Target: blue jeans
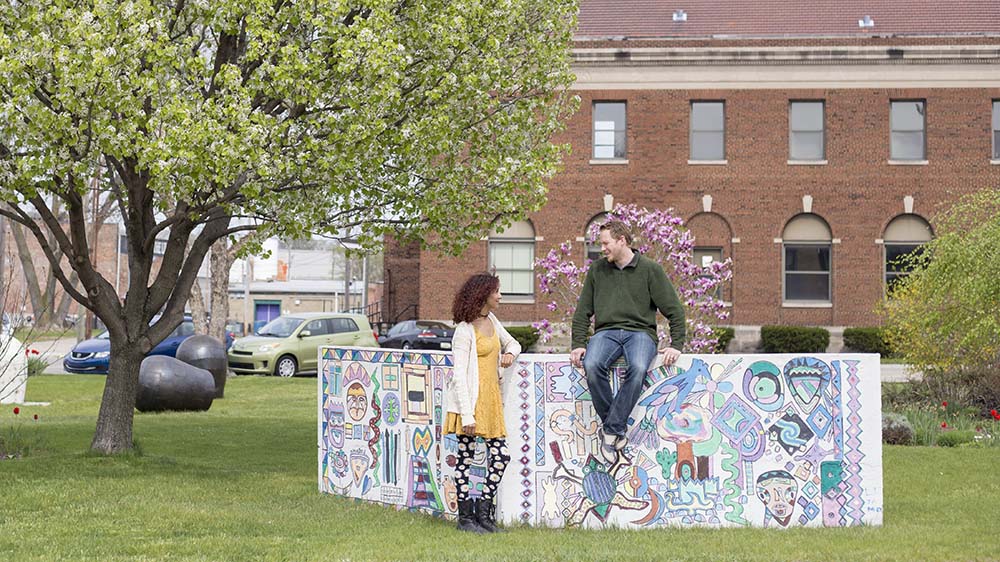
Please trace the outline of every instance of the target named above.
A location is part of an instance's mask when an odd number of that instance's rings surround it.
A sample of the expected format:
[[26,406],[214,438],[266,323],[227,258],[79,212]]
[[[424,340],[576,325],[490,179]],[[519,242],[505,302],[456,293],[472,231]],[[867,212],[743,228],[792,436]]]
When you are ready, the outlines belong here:
[[[595,409],[602,421],[604,432],[610,435],[624,435],[629,415],[639,399],[647,370],[656,356],[656,343],[647,332],[618,329],[609,329],[596,332],[589,340],[583,362],[589,389]],[[628,365],[627,373],[619,388],[617,395],[612,395],[609,373],[611,367],[623,354]]]

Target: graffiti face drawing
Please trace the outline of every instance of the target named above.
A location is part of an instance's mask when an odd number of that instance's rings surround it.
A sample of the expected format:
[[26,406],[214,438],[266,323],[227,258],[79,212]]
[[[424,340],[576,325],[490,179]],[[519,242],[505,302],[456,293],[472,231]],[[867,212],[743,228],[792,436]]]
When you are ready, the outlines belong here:
[[361,421],[367,411],[367,397],[363,388],[360,383],[355,382],[348,387],[346,402],[348,413],[353,421]]
[[757,496],[764,504],[766,511],[784,528],[790,520],[795,504],[798,486],[791,474],[784,470],[773,470],[761,474],[757,480]]

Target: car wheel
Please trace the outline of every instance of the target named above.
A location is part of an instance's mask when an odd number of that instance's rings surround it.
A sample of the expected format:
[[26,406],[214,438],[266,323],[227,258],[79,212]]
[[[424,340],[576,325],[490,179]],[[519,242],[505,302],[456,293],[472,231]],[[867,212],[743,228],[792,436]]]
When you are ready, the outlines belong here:
[[412,347],[409,342],[404,342],[402,346],[402,349],[407,350],[411,349]]
[[284,355],[275,363],[275,374],[282,377],[290,377],[294,376],[297,370],[297,363],[294,357],[288,355]]

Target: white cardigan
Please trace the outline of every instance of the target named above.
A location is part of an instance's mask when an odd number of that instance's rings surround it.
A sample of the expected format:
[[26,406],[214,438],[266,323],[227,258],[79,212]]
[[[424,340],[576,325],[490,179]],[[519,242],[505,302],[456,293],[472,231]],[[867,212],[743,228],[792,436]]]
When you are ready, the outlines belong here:
[[[474,414],[479,392],[479,376],[475,329],[470,322],[461,322],[456,327],[452,342],[453,356],[453,375],[446,385],[444,396],[445,411],[460,414],[462,427],[475,424]],[[498,375],[503,376],[499,361],[503,354],[510,353],[516,358],[521,352],[521,346],[507,331],[491,312],[489,318],[500,341],[501,350],[498,356]]]

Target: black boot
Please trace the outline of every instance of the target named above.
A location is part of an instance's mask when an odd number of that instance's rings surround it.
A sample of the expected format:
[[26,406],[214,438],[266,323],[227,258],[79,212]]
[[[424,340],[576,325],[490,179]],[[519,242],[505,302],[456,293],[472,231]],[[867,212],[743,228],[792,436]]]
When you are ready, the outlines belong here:
[[480,499],[475,501],[476,520],[481,528],[490,533],[505,532],[502,528],[498,527],[495,520],[495,505],[492,500],[488,501]]
[[488,532],[480,526],[476,518],[474,501],[470,499],[468,500],[462,500],[458,501],[458,509],[457,528],[462,531],[466,531],[481,534]]

